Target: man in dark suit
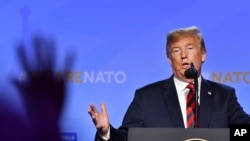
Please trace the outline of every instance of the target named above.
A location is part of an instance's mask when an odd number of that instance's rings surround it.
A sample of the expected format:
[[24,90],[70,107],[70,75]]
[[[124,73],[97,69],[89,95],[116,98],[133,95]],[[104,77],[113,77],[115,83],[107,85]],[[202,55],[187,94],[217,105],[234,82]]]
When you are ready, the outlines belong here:
[[[168,60],[174,74],[168,79],[153,83],[136,90],[135,96],[124,117],[122,125],[117,129],[111,126],[108,116],[105,104],[101,104],[101,112],[98,111],[93,104],[90,104],[90,108],[88,112],[90,115],[97,129],[96,140],[122,141],[126,141],[127,139],[128,128],[135,127],[157,127],[180,128],[191,128],[195,127],[208,128],[226,128],[233,124],[250,124],[250,119],[249,115],[245,113],[243,109],[238,102],[235,92],[235,89],[228,86],[207,80],[204,79],[201,75],[201,67],[206,58],[206,49],[203,37],[202,36],[198,27],[193,26],[191,27],[177,29],[170,32],[167,37],[166,51]],[[191,67],[192,62],[197,70],[197,84],[198,104],[190,102],[194,97],[190,97],[193,88],[186,88],[194,83],[194,78],[187,78],[184,72]],[[196,104],[198,108],[195,113]]]

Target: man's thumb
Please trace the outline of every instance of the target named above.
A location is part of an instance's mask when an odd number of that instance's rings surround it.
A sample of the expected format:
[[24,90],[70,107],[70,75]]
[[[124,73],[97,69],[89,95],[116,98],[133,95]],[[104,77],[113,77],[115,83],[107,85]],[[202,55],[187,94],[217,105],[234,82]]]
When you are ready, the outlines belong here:
[[101,112],[103,113],[107,113],[106,107],[105,103],[101,103]]

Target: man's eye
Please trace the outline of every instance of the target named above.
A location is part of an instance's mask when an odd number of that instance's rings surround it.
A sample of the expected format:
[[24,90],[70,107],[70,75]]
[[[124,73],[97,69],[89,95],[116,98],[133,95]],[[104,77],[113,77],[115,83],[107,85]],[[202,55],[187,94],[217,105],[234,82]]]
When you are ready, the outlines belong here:
[[194,48],[191,46],[187,48],[190,50],[192,50]]
[[173,49],[172,51],[173,53],[177,53],[181,50],[177,49]]

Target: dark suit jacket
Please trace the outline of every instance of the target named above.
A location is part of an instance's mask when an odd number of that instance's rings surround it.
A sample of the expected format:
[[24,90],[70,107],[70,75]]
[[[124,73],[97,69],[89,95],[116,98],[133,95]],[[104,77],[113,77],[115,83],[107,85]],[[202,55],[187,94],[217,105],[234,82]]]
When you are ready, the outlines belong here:
[[[153,83],[146,86],[137,90],[136,91],[135,96],[126,113],[123,120],[122,126],[118,129],[116,129],[111,126],[110,135],[110,141],[126,141],[128,128],[135,127],[156,127],[179,128],[185,128],[184,124],[180,106],[175,85],[174,86],[173,76],[169,77],[171,78],[165,80]],[[235,93],[235,89],[225,85],[214,82],[208,80],[202,79],[201,85],[200,100],[200,128],[228,128],[230,124],[250,124],[250,119],[249,115],[244,112],[238,101]],[[100,138],[96,137],[96,140],[100,140]]]

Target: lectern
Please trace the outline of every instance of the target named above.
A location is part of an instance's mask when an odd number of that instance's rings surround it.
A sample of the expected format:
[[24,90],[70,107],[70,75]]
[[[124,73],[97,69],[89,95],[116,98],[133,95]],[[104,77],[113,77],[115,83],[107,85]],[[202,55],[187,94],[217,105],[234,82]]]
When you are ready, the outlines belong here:
[[128,141],[229,141],[230,139],[230,129],[228,128],[194,128],[190,129],[180,128],[130,128],[128,133]]

